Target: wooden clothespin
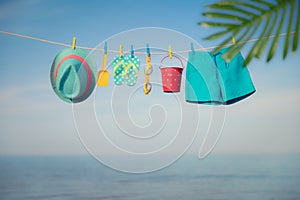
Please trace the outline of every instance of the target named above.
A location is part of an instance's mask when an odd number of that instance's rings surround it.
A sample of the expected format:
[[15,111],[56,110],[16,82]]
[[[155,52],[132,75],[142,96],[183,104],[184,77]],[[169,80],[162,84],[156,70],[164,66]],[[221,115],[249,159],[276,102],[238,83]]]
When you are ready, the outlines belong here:
[[232,39],[232,44],[235,45],[236,45],[236,41],[233,35],[231,39]]
[[171,60],[173,55],[172,54],[172,48],[170,44],[168,47],[168,51],[169,57]]
[[123,55],[123,48],[122,44],[120,44],[119,57],[122,57]]
[[72,44],[72,50],[75,50],[76,46],[76,37],[73,37]]

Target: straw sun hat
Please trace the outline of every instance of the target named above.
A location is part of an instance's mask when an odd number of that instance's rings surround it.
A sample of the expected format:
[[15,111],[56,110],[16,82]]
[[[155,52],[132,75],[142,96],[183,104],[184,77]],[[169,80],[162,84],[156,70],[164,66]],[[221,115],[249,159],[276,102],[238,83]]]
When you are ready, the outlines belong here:
[[61,98],[64,102],[75,103],[81,102],[89,97],[95,87],[96,81],[97,70],[96,65],[92,59],[86,51],[77,48],[73,50],[72,48],[68,48],[61,51],[57,54],[53,62],[50,73],[50,78],[53,89],[60,99]]

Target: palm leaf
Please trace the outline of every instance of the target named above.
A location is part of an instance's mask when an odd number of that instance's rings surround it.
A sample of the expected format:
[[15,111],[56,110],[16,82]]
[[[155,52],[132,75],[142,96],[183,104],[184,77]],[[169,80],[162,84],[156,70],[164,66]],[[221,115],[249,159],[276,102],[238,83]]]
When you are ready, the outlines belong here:
[[[253,0],[249,1],[239,0],[220,0],[219,2],[206,6],[206,8],[213,11],[203,13],[203,16],[214,21],[199,22],[199,25],[204,26],[213,27],[221,30],[206,37],[205,40],[213,40],[225,37],[225,39],[213,52],[217,52],[230,42],[232,35],[236,37],[237,45],[233,45],[222,57],[227,61],[231,60],[244,46],[254,35],[259,35],[258,40],[254,43],[245,60],[245,66],[253,59],[253,57],[260,58],[268,45],[267,44],[272,41],[267,57],[267,63],[274,57],[279,41],[279,38],[282,32],[286,32],[285,41],[283,51],[283,59],[285,59],[289,52],[290,41],[291,37],[291,31],[294,30],[295,32],[292,43],[292,51],[295,52],[298,46],[298,40],[300,21],[300,4],[299,0],[275,0],[271,2],[268,0]],[[286,30],[283,30],[284,21],[288,23]],[[274,32],[275,30],[275,36],[271,37]]]
[[292,51],[295,53],[297,49],[298,45],[298,37],[300,25],[300,4],[298,1],[298,10],[297,8],[298,13],[296,25],[295,33],[293,42]]
[[279,26],[277,30],[276,35],[272,43],[272,45],[269,52],[267,59],[267,62],[269,62],[273,57],[278,44],[278,41],[281,29],[283,25],[284,17],[286,13],[286,5],[283,5],[283,11],[282,18],[281,18]]
[[[287,56],[289,43],[290,41],[290,35],[287,35],[285,41],[284,49],[283,58],[285,58]],[[287,31],[288,33],[292,31],[291,30],[293,19],[294,13],[294,9],[291,9],[291,13],[290,15],[288,27]],[[291,5],[292,8],[295,7],[295,2],[293,1],[292,0]]]
[[257,16],[255,13],[249,12],[247,10],[240,8],[235,7],[231,5],[225,5],[214,4],[206,6],[207,9],[221,9],[223,10],[236,12],[243,15],[250,16],[254,17]]
[[237,15],[223,13],[211,12],[207,12],[202,14],[204,15],[204,16],[209,18],[210,17],[217,17],[225,19],[228,19],[242,21],[247,21],[250,19]]
[[[239,44],[241,44],[243,39],[245,38],[243,37],[246,37],[246,41],[250,39],[253,36],[257,29],[257,27],[259,24],[259,22],[256,22],[255,26],[248,29],[247,28],[247,33],[243,35],[243,36],[239,38],[237,42],[239,45],[236,45],[237,47],[230,48],[223,56],[227,63],[228,62],[229,62],[232,57],[234,57],[242,48],[244,46]],[[246,58],[244,65],[246,66],[248,64],[248,60]],[[251,29],[251,33],[250,31]]]
[[271,24],[271,26],[268,32],[265,36],[261,42],[260,47],[258,51],[255,55],[256,58],[260,58],[263,52],[267,45],[268,41],[269,38],[267,36],[272,34],[273,29],[274,30],[276,23],[276,21],[278,17],[279,12],[277,11],[274,16],[273,19],[270,24]]

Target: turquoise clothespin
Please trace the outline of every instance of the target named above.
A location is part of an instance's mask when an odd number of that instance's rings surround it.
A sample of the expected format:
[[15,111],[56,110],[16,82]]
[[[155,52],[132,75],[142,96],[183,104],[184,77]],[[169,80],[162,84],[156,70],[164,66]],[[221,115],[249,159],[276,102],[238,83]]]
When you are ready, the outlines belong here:
[[107,54],[107,42],[105,40],[104,47],[104,54]]
[[191,47],[191,51],[193,52],[194,55],[195,51],[194,46],[192,42],[190,43]]
[[150,56],[151,55],[150,52],[149,44],[146,44],[147,55]]
[[131,45],[131,55],[132,59],[134,56],[134,52],[133,45]]

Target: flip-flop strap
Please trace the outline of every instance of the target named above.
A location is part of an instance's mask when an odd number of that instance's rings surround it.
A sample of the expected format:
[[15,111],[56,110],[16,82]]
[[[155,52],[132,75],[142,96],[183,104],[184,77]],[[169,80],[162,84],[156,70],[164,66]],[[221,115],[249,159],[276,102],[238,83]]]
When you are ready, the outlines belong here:
[[137,64],[135,64],[131,62],[128,62],[130,63],[126,66],[125,73],[128,77],[128,72],[131,66],[135,71],[135,77],[138,76],[138,69],[136,65]]
[[114,67],[114,75],[117,76],[119,75],[124,76],[126,74],[126,70],[122,70],[122,73],[119,73],[119,74],[116,72],[118,67],[122,66],[121,65],[125,68],[126,68],[126,65],[123,60],[119,61]]

